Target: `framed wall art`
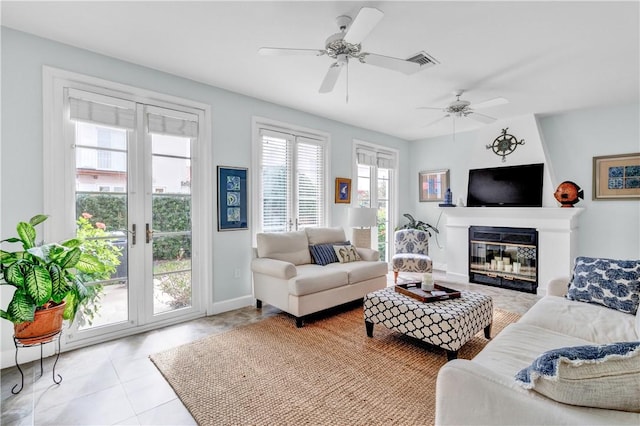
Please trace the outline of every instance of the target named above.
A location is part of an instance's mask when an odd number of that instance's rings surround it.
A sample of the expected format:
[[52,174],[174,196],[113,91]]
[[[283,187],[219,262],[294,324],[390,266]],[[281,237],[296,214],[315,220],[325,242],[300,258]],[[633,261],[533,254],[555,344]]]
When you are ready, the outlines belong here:
[[351,201],[351,179],[347,178],[336,178],[335,183],[335,203],[344,203],[349,204]]
[[640,153],[627,154],[593,157],[593,200],[613,200],[636,199],[640,198]]
[[248,229],[247,194],[247,168],[217,166],[218,186],[218,231],[237,230],[244,230]]
[[419,202],[438,201],[444,201],[445,193],[450,184],[449,181],[449,169],[444,169],[440,170],[435,170],[419,172]]

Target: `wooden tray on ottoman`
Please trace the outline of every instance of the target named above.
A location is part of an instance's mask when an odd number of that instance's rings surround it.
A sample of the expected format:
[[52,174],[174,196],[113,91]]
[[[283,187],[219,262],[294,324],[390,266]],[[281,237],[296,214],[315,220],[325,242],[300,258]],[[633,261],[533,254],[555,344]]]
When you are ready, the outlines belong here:
[[[434,295],[430,292],[425,291],[420,288],[421,284],[420,282],[410,282],[412,283],[399,284],[394,286],[395,291],[418,300],[425,303],[462,297],[460,291],[454,290],[434,283],[434,291],[440,292]],[[440,293],[445,291],[445,294]]]

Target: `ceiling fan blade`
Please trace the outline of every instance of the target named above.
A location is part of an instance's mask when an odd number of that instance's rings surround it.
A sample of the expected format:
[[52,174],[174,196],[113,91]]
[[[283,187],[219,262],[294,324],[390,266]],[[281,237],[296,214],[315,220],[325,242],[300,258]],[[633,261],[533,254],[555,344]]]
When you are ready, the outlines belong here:
[[327,53],[323,50],[311,49],[303,49],[283,48],[279,48],[263,47],[258,50],[260,55],[269,56],[297,55],[306,55],[321,56]]
[[443,111],[447,108],[445,107],[435,107],[425,106],[423,107],[419,107],[416,109],[420,109],[437,110]]
[[384,16],[383,12],[375,8],[365,7],[361,8],[356,17],[351,24],[344,37],[343,38],[344,41],[351,44],[360,44],[367,36]]
[[381,67],[407,74],[411,74],[416,72],[420,69],[420,65],[418,63],[412,62],[397,58],[374,54],[369,53],[365,53],[363,59],[364,63]]
[[433,125],[441,121],[446,118],[450,117],[450,114],[447,114],[443,116],[422,126],[420,127],[428,127]]
[[335,85],[340,74],[343,65],[337,62],[330,65],[330,66],[320,87],[319,93],[327,93],[332,91]]
[[480,122],[487,124],[492,123],[498,119],[473,111],[467,115],[468,117]]
[[471,105],[469,106],[475,109],[492,107],[509,103],[509,102],[506,98],[500,97],[496,97],[498,98],[491,99],[486,101]]

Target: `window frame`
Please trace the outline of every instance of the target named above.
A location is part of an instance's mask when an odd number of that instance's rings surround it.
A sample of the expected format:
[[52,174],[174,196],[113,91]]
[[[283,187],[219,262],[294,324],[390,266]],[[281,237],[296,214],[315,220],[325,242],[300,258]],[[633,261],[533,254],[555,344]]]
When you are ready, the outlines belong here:
[[[260,197],[261,191],[261,179],[259,166],[260,162],[261,146],[261,140],[260,129],[271,131],[309,139],[318,140],[324,149],[324,157],[323,161],[324,173],[324,198],[325,202],[322,211],[324,219],[322,226],[327,226],[331,223],[330,216],[330,191],[331,169],[330,165],[331,151],[331,136],[329,133],[267,118],[258,116],[252,117],[252,140],[251,165],[253,172],[251,175],[252,189],[251,204],[254,208],[250,208],[253,226],[251,226],[252,232],[252,242],[255,247],[257,233],[263,232],[261,221],[262,209]],[[295,173],[295,158],[294,156],[293,172]],[[288,200],[290,203],[294,200]]]
[[[399,150],[389,147],[372,143],[357,139],[353,139],[352,148],[352,175],[355,177],[353,187],[357,192],[359,175],[358,171],[357,150],[358,146],[377,153],[391,153],[395,158],[395,167],[391,169],[391,173],[389,178],[388,211],[389,217],[387,218],[388,226],[388,242],[387,252],[390,266],[390,260],[394,254],[393,235],[393,226],[396,222],[397,218],[399,202],[399,161],[400,155]],[[377,208],[378,194],[377,196],[378,182],[378,166],[369,165],[371,172],[369,177],[370,183],[370,196],[369,205]],[[357,196],[352,198],[355,204],[352,206],[357,207]]]

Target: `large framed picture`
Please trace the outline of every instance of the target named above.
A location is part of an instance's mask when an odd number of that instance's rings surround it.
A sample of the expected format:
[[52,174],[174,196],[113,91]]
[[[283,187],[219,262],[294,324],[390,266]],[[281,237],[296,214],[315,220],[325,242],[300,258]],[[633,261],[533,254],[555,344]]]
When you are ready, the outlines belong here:
[[640,198],[640,153],[627,154],[593,157],[593,200],[613,200],[636,199]]
[[336,178],[335,185],[335,203],[345,203],[349,204],[351,201],[351,179],[347,178]]
[[444,201],[444,197],[446,190],[449,186],[449,169],[441,169],[443,170],[419,171],[419,202],[438,201]]
[[218,231],[243,230],[248,229],[247,194],[247,168],[217,166],[218,184]]

